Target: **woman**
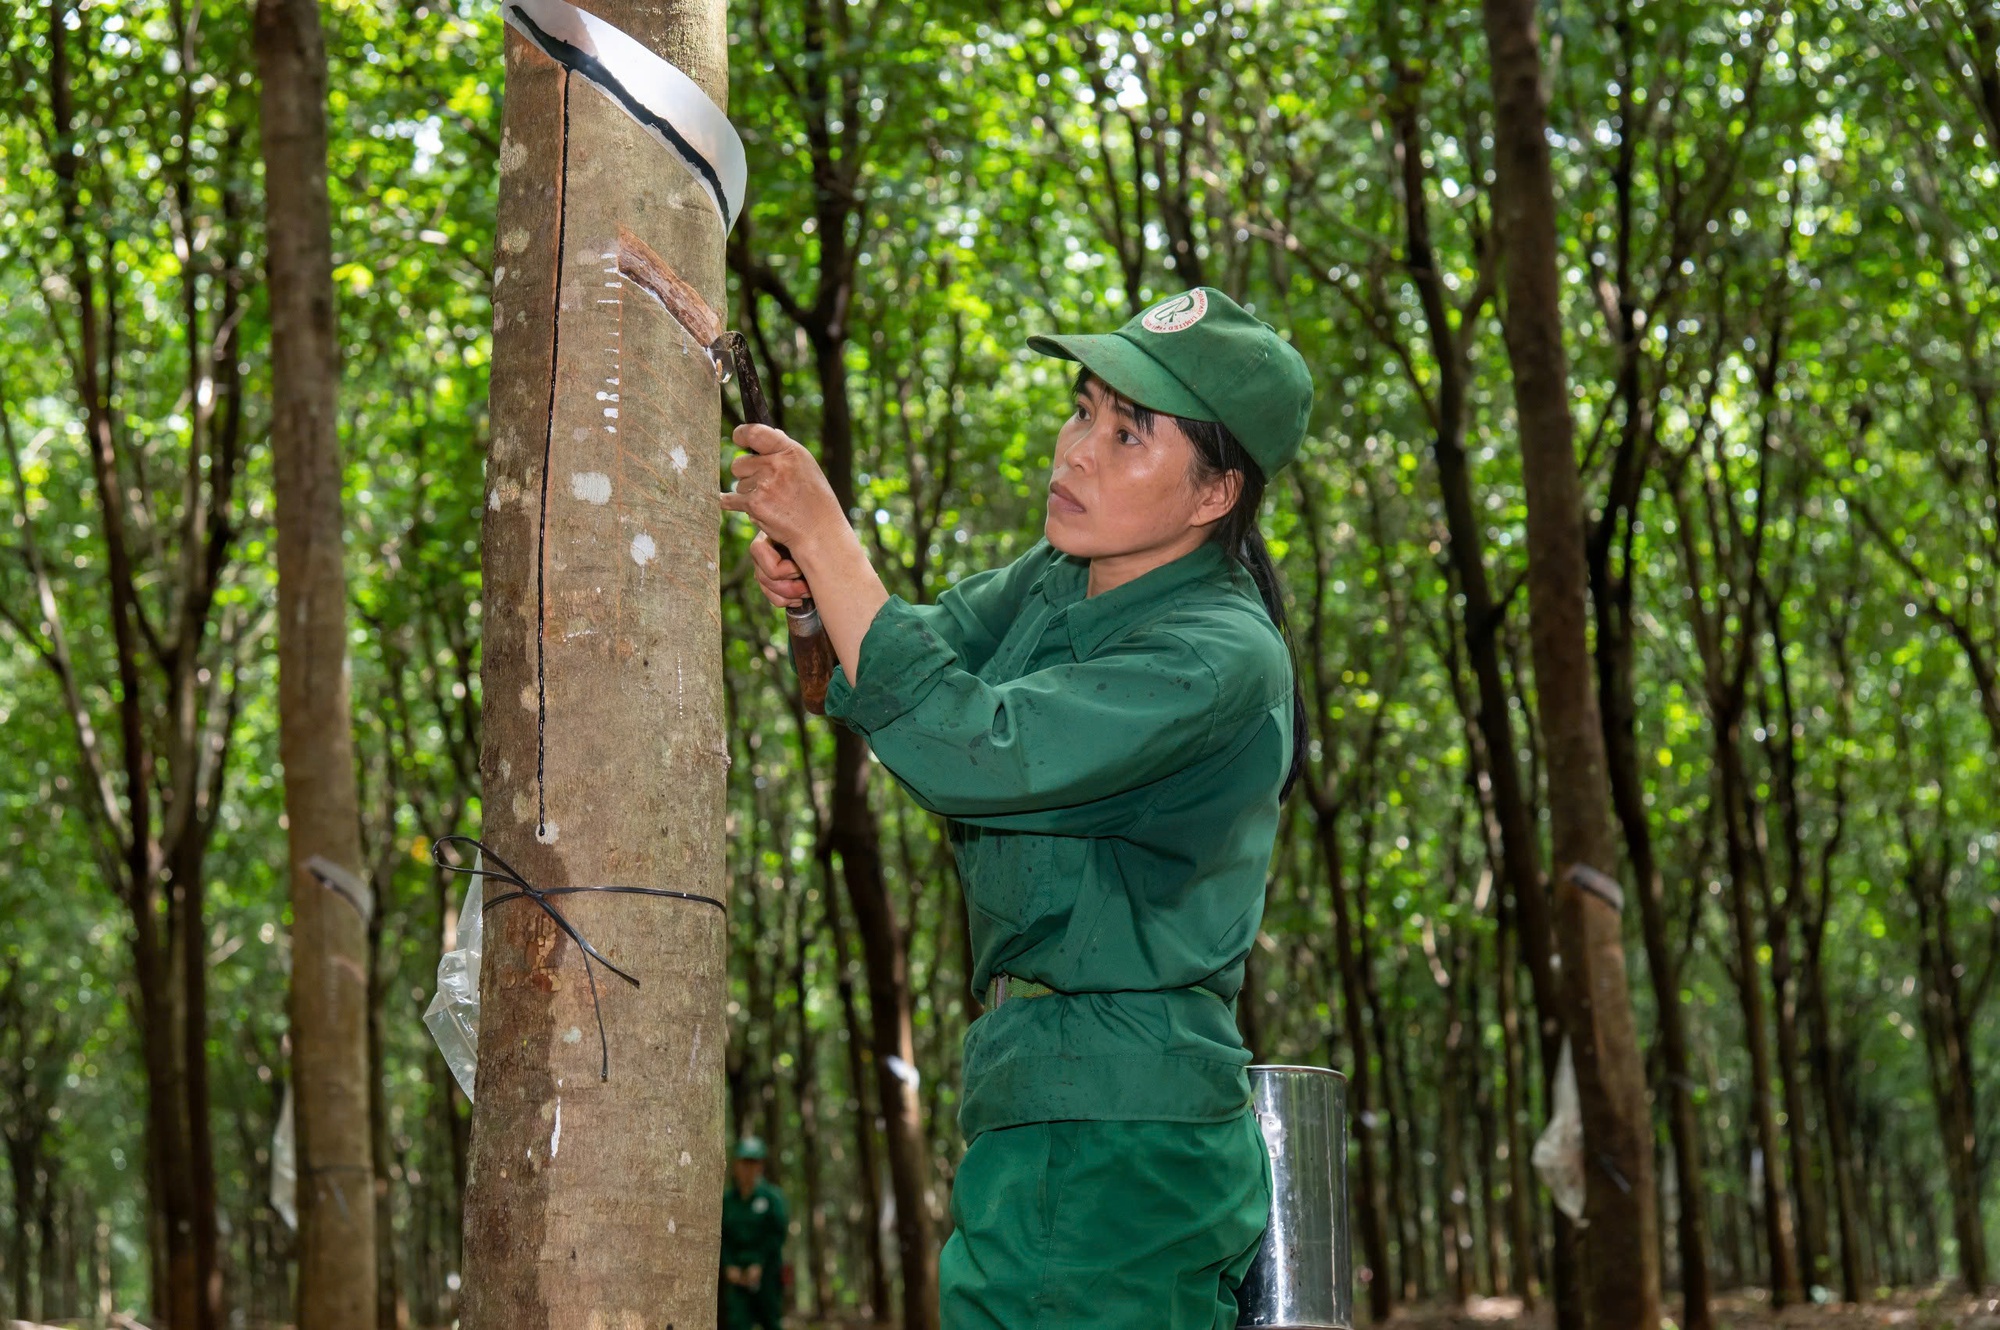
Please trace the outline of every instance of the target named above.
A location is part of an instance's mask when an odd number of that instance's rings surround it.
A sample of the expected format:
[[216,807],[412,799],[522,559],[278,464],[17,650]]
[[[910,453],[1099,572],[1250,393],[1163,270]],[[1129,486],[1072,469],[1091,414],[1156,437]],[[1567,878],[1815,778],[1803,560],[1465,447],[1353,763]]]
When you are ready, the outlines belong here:
[[752,552],[761,588],[778,605],[814,597],[839,660],[826,712],[859,732],[920,804],[945,816],[968,900],[977,992],[991,1007],[966,1035],[960,1124],[969,1145],[952,1191],[954,1230],[940,1261],[945,1330],[1234,1330],[1235,1294],[1267,1224],[1269,1182],[1233,1009],[1260,918],[1281,799],[1299,770],[1303,714],[1284,637],[1275,575],[1256,523],[1265,481],[1299,451],[1313,396],[1306,364],[1284,340],[1220,292],[1202,287],[1156,305],[1112,334],[1031,338],[1032,349],[1079,363],[1074,408],[1054,447],[1044,541],[1011,565],[966,579],[926,607],[889,596],[810,453],[774,429],[744,425],[725,506],[758,522]]

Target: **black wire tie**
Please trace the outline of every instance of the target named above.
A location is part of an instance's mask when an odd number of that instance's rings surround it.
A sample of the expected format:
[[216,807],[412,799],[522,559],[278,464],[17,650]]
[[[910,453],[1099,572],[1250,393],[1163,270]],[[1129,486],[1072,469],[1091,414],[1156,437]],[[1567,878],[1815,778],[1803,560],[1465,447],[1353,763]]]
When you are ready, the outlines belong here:
[[[574,886],[543,888],[534,885],[483,842],[470,836],[448,835],[432,841],[431,860],[438,867],[452,873],[499,880],[516,889],[483,901],[482,914],[497,904],[526,897],[534,902],[577,946],[582,953],[600,1037],[601,1058],[600,1081],[609,1081],[608,1043],[593,965],[594,960],[635,988],[640,987],[640,980],[600,953],[549,900],[551,896],[599,892],[671,898],[710,905],[727,914],[725,905],[712,897],[667,889],[629,886]],[[442,848],[449,844],[471,846],[486,862],[499,865],[498,870],[453,864],[442,857]]]

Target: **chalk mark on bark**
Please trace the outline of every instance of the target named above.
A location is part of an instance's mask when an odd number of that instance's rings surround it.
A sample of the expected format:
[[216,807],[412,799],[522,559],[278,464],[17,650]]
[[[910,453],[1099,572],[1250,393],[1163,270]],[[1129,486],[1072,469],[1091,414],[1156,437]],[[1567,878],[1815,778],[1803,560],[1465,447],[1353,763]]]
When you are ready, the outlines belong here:
[[561,157],[557,183],[557,246],[554,272],[549,384],[538,527],[536,617],[537,752],[536,757],[537,815],[536,838],[544,843],[547,835],[545,766],[546,752],[546,681],[545,666],[547,551],[547,518],[560,358],[561,306],[566,233],[567,178],[570,130],[569,121],[570,71],[564,67],[561,77]]

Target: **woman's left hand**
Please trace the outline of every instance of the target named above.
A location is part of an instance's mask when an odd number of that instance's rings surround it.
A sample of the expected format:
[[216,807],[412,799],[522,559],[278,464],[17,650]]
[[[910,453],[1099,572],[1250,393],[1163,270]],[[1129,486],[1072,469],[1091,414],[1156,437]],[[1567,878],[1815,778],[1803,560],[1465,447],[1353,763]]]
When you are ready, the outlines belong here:
[[811,452],[774,427],[744,423],[733,430],[732,441],[749,451],[731,462],[735,485],[720,495],[722,509],[747,514],[770,539],[791,548],[795,553],[815,547],[820,541],[849,532],[846,515]]

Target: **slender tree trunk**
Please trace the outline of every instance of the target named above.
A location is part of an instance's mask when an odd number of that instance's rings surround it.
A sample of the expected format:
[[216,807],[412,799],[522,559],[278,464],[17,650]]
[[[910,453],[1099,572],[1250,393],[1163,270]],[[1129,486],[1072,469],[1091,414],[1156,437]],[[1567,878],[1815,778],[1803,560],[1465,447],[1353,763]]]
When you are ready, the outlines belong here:
[[183,1325],[209,1330],[202,1315],[205,1280],[198,1264],[194,1230],[201,1220],[194,1207],[195,1181],[185,1117],[185,1082],[180,1070],[176,1034],[182,1023],[180,992],[172,985],[155,930],[157,925],[147,894],[140,894],[134,910],[134,986],[147,1088],[147,1143],[153,1244],[152,1289],[154,1312],[176,1330]]
[[1500,1242],[1507,1226],[1500,1205],[1496,1166],[1503,1156],[1495,1097],[1496,1090],[1494,1070],[1486,1054],[1483,1038],[1487,1025],[1476,968],[1486,953],[1483,939],[1475,938],[1469,946],[1473,979],[1466,995],[1471,1027],[1469,1042],[1469,1071],[1472,1078],[1472,1109],[1476,1132],[1475,1152],[1484,1276],[1480,1287],[1492,1295],[1510,1291]]
[[36,1207],[36,1224],[38,1239],[38,1262],[35,1305],[32,1314],[35,1319],[49,1323],[62,1315],[58,1272],[62,1251],[62,1236],[58,1221],[57,1171],[52,1157],[45,1154],[39,1182],[39,1195]]
[[6,1148],[12,1184],[12,1218],[8,1264],[11,1269],[12,1295],[11,1312],[15,1318],[26,1320],[31,1316],[32,1222],[36,1192],[35,1151],[28,1143],[9,1139]]
[[1439,1127],[1440,1179],[1444,1280],[1448,1281],[1455,1305],[1463,1306],[1472,1295],[1476,1261],[1469,1179],[1465,1166],[1465,1112],[1477,1099],[1468,1068],[1472,1036],[1460,997],[1469,975],[1469,949],[1461,945],[1453,948],[1453,963],[1444,985],[1445,1052],[1440,1064]]
[[1824,1192],[1815,1169],[1805,1086],[1809,1074],[1800,1040],[1800,983],[1794,957],[1794,922],[1806,906],[1807,872],[1795,732],[1798,724],[1786,654],[1782,606],[1766,595],[1772,639],[1771,659],[1778,690],[1778,714],[1763,717],[1772,793],[1777,804],[1784,854],[1784,892],[1781,898],[1767,889],[1764,894],[1765,938],[1769,951],[1780,1081],[1787,1120],[1788,1159],[1799,1221],[1795,1238],[1802,1283],[1808,1289],[1820,1282],[1819,1262],[1827,1250]]
[[[1563,1013],[1552,944],[1553,928],[1549,893],[1542,877],[1533,803],[1533,780],[1522,776],[1502,655],[1505,607],[1494,599],[1485,562],[1483,526],[1474,501],[1462,408],[1454,402],[1462,387],[1440,394],[1440,425],[1433,442],[1449,539],[1447,550],[1464,604],[1462,619],[1467,656],[1476,684],[1475,722],[1485,747],[1493,813],[1499,832],[1502,878],[1516,922],[1520,957],[1529,973],[1542,1078],[1545,1090],[1554,1076],[1563,1035]],[[1574,1242],[1567,1219],[1556,1211],[1553,1222],[1552,1285],[1558,1330],[1582,1330],[1582,1311],[1574,1284]],[[1435,272],[1426,229],[1410,225],[1411,267],[1421,272]],[[1443,368],[1460,361],[1441,359],[1441,375],[1447,390],[1463,376]]]
[[[386,1010],[389,985],[394,982],[393,962],[385,953],[385,917],[391,903],[394,859],[401,856],[391,853],[388,871],[376,873],[375,904],[367,927],[368,985],[367,1042],[372,1185],[375,1204],[376,1267],[375,1322],[377,1330],[405,1330],[409,1321],[409,1309],[393,1220],[394,1155],[389,1124],[389,1083]],[[393,815],[384,823],[393,831]]]
[[[1491,754],[1462,680],[1455,648],[1449,648],[1447,662],[1453,693],[1465,731],[1468,793],[1481,810],[1481,840],[1490,874],[1502,885],[1495,902],[1496,1013],[1501,1030],[1503,1100],[1501,1106],[1504,1123],[1509,1188],[1505,1227],[1509,1234],[1509,1269],[1504,1283],[1523,1300],[1524,1308],[1533,1309],[1537,1302],[1536,1271],[1539,1243],[1534,1221],[1533,1188],[1529,1173],[1527,1086],[1517,984],[1519,968],[1517,894],[1505,890],[1507,867],[1503,853],[1503,837],[1494,791]],[[1503,1278],[1496,1244],[1493,1257],[1494,1283],[1499,1288]],[[1489,1230],[1489,1243],[1498,1243]]]
[[809,961],[813,932],[807,925],[806,902],[801,902],[792,973],[797,1025],[795,1076],[799,1122],[803,1212],[800,1216],[805,1237],[810,1314],[816,1319],[825,1318],[831,1299],[826,1254],[826,1227],[822,1198],[820,1144],[820,1090],[817,1059],[818,1041],[809,1019]]
[[846,1034],[848,1084],[852,1098],[857,1147],[856,1168],[858,1175],[870,1316],[879,1322],[890,1316],[887,1265],[881,1237],[881,1173],[878,1157],[878,1140],[866,1069],[869,1053],[866,1031],[860,1018],[851,974],[845,920],[833,892],[829,850],[822,860],[828,915],[832,928],[835,951],[836,983]]
[[[255,24],[260,77],[273,355],[273,469],[278,508],[280,739],[284,766],[294,944],[291,1019],[299,1172],[299,1319],[303,1330],[359,1330],[375,1320],[376,1250],[368,1052],[367,894],[363,875],[346,665],[346,608],[336,401],[340,369],[331,268],[331,232],[326,177],[326,61],[316,0],[259,0]],[[337,891],[312,864],[345,876]]]
[[920,1111],[906,937],[897,920],[884,877],[875,820],[867,804],[868,763],[864,739],[843,728],[836,732],[835,780],[829,828],[860,935],[869,992],[870,1031],[878,1102],[882,1106],[902,1277],[902,1325],[907,1330],[935,1328],[938,1316],[937,1255],[932,1242],[926,1186],[930,1173]]
[[1542,62],[1533,0],[1483,0],[1495,106],[1495,217],[1504,263],[1507,341],[1524,463],[1531,638],[1539,718],[1547,753],[1557,924],[1564,964],[1565,1015],[1579,1086],[1586,1136],[1590,1322],[1598,1329],[1657,1327],[1661,1308],[1651,1126],[1644,1072],[1629,992],[1618,907],[1578,886],[1574,869],[1606,876],[1616,863],[1602,732],[1587,646],[1588,588],[1583,505],[1570,415],[1558,278],[1554,185],[1549,153]]
[[[870,1030],[896,1213],[902,1276],[903,1330],[933,1330],[938,1318],[937,1256],[932,1238],[928,1184],[933,1175],[914,1060],[914,1026],[907,946],[882,870],[879,827],[867,794],[868,755],[865,741],[843,728],[837,729],[833,801],[825,831],[855,913],[870,994]],[[865,191],[858,183],[869,148],[862,135],[861,84],[851,66],[856,49],[841,5],[834,0],[812,0],[803,10],[800,104],[811,167],[818,245],[817,290],[809,307],[791,297],[783,280],[739,246],[736,256],[745,282],[777,299],[811,344],[821,401],[820,461],[845,510],[854,508],[854,427],[846,359],[858,251],[850,236],[851,224],[865,209]]]
[[[215,368],[213,400],[227,429],[200,431],[207,466],[189,470],[203,519],[188,530],[207,545],[198,558],[188,549],[171,569],[145,569],[128,531],[129,488],[121,473],[119,415],[112,390],[117,368],[118,282],[86,169],[95,126],[79,115],[73,97],[71,47],[93,54],[88,15],[60,0],[47,5],[47,86],[52,137],[49,165],[55,180],[75,329],[69,368],[81,413],[100,521],[117,682],[117,743],[100,748],[80,708],[74,714],[83,765],[124,826],[114,889],[133,921],[133,1009],[145,1073],[150,1307],[178,1330],[213,1330],[219,1322],[212,1159],[206,1138],[207,1081],[187,1074],[189,1050],[202,1053],[203,1037],[189,1028],[189,995],[205,993],[205,966],[182,969],[205,935],[200,912],[201,855],[215,810],[202,797],[220,788],[197,777],[225,771],[229,733],[206,730],[202,696],[191,684],[217,661],[203,650],[212,640],[213,577],[227,557],[229,494],[240,461],[233,429],[240,403],[233,332]],[[179,597],[179,634],[163,693],[151,692],[145,671],[162,655],[142,642],[139,579],[156,575]],[[171,776],[176,835],[163,843],[155,787],[164,769]],[[234,271],[220,285],[222,322],[234,327]],[[190,348],[205,346],[201,327],[184,328]],[[68,35],[71,14],[79,15],[80,41]],[[102,246],[101,270],[90,258]]]
[[[1399,1244],[1398,1270],[1404,1302],[1413,1304],[1429,1294],[1429,1281],[1426,1268],[1428,1227],[1421,1214],[1424,1208],[1423,1151],[1417,1141],[1405,1052],[1387,1018],[1376,983],[1365,930],[1363,934],[1364,984],[1371,1006],[1371,1024],[1381,1061],[1381,1082],[1390,1143],[1390,1176],[1397,1181],[1391,1191],[1392,1219],[1396,1222]],[[1364,890],[1358,898],[1363,919],[1369,914]],[[1356,880],[1358,889],[1365,881],[1365,868]]]
[[[856,919],[869,991],[870,1031],[878,1098],[883,1115],[902,1276],[902,1330],[934,1330],[938,1323],[937,1253],[932,1239],[927,1186],[932,1173],[922,1121],[914,1042],[907,936],[898,919],[883,871],[879,827],[867,790],[870,763],[865,739],[842,726],[835,729],[835,760],[827,832]],[[844,511],[852,511],[855,503],[853,425],[845,360],[845,338],[823,332],[813,340],[822,400],[821,462]]]
[[1662,881],[1654,850],[1639,761],[1633,681],[1633,645],[1630,632],[1631,552],[1628,547],[1624,575],[1613,579],[1607,545],[1593,547],[1592,577],[1597,624],[1596,657],[1613,805],[1622,828],[1640,907],[1642,931],[1657,1009],[1656,1022],[1675,1175],[1675,1205],[1684,1330],[1711,1330],[1714,1324],[1700,1141],[1676,951],[1669,938]]
[[[1684,1330],[1711,1330],[1714,1324],[1701,1147],[1676,951],[1669,937],[1663,884],[1654,849],[1639,754],[1632,618],[1637,503],[1652,450],[1652,415],[1642,397],[1637,315],[1629,300],[1621,299],[1621,361],[1619,390],[1623,403],[1622,434],[1604,514],[1586,546],[1596,626],[1595,657],[1612,805],[1624,837],[1640,907],[1642,933],[1657,1010],[1656,1022],[1675,1178],[1674,1196]],[[1628,282],[1630,162],[1621,156],[1619,254],[1622,293]]]
[[[223,1321],[223,1275],[216,1222],[217,1198],[210,1105],[211,1101],[207,1048],[207,937],[202,845],[198,837],[181,836],[170,854],[170,883],[179,900],[181,957],[177,977],[183,991],[180,1064],[195,1213],[205,1220],[193,1226],[198,1295],[206,1325],[219,1328]],[[273,468],[276,475],[284,474],[281,457]]]
[[1523,1299],[1524,1307],[1532,1309],[1537,1301],[1536,1281],[1539,1245],[1535,1226],[1530,1162],[1526,1054],[1520,1028],[1516,975],[1518,968],[1515,919],[1511,906],[1502,899],[1496,945],[1496,1001],[1501,1021],[1504,1082],[1502,1108],[1508,1152],[1509,1258],[1513,1290]]
[[[1971,1021],[1961,979],[1972,967],[1961,963],[1952,933],[1946,852],[1942,845],[1934,856],[1926,856],[1914,848],[1907,893],[1917,907],[1920,942],[1920,977],[1927,1055],[1944,1160],[1961,1278],[1972,1293],[1983,1291],[1987,1281],[1987,1250],[1983,1223],[1977,1082],[1973,1070],[1974,1049]],[[1931,1219],[1926,1198],[1924,1218]]]
[[[724,901],[724,730],[715,485],[720,463],[720,398],[706,361],[655,299],[609,273],[628,244],[661,256],[714,307],[723,307],[723,230],[707,193],[621,107],[509,30],[494,306],[493,427],[485,518],[484,840],[537,887],[667,889]],[[531,898],[493,903],[504,892],[489,882],[481,990],[484,1009],[465,1208],[465,1330],[584,1326],[708,1326],[715,1315],[723,1170],[726,918],[703,902],[586,890],[552,901],[581,936],[638,979],[634,987],[597,966],[594,993],[580,948]],[[720,105],[726,96],[725,13],[718,0],[601,0],[593,12],[682,69]],[[601,1070],[600,1015],[609,1067]]]
[[[1364,926],[1354,930],[1359,993],[1378,1061],[1380,1076],[1381,1119],[1388,1151],[1387,1219],[1397,1244],[1394,1270],[1398,1297],[1406,1303],[1418,1297],[1422,1250],[1415,1213],[1421,1206],[1421,1180],[1407,1150],[1407,1095],[1399,1095],[1398,1050],[1391,1035],[1375,973],[1369,930]],[[1372,839],[1372,822],[1363,816],[1357,838],[1361,849],[1361,864],[1348,883],[1358,923],[1369,918],[1367,849]],[[1364,790],[1362,800],[1372,797]]]
[[1796,974],[1773,938],[1774,1011],[1781,1094],[1785,1105],[1789,1173],[1798,1216],[1795,1250],[1805,1292],[1819,1282],[1819,1261],[1827,1247],[1823,1196],[1813,1168],[1812,1139],[1804,1085],[1809,1072],[1801,1046],[1796,1009]]
[[1373,1079],[1365,1020],[1366,1013],[1353,907],[1349,899],[1338,829],[1338,804],[1323,804],[1314,798],[1315,824],[1333,909],[1335,958],[1341,985],[1341,1013],[1349,1049],[1349,1117],[1353,1125],[1359,1176],[1359,1219],[1363,1261],[1370,1272],[1366,1291],[1372,1321],[1378,1324],[1387,1319],[1395,1303],[1387,1247],[1387,1209],[1379,1171],[1377,1133],[1382,1119],[1374,1107]]
[[1774,1306],[1792,1305],[1803,1299],[1784,1155],[1771,1092],[1772,1069],[1756,913],[1750,878],[1759,870],[1748,824],[1746,776],[1742,768],[1740,722],[1736,711],[1717,705],[1714,719],[1718,796],[1725,825],[1725,855],[1731,882],[1730,895],[1737,978],[1745,1025],[1745,1041],[1751,1066],[1749,1091],[1756,1144],[1763,1158],[1763,1219]]
[[1859,1303],[1869,1295],[1865,1275],[1864,1236],[1860,1230],[1862,1201],[1857,1194],[1854,1155],[1845,1108],[1839,1065],[1818,943],[1810,940],[1802,977],[1810,1029],[1811,1069],[1826,1134],[1840,1240],[1840,1271],[1844,1299]]

